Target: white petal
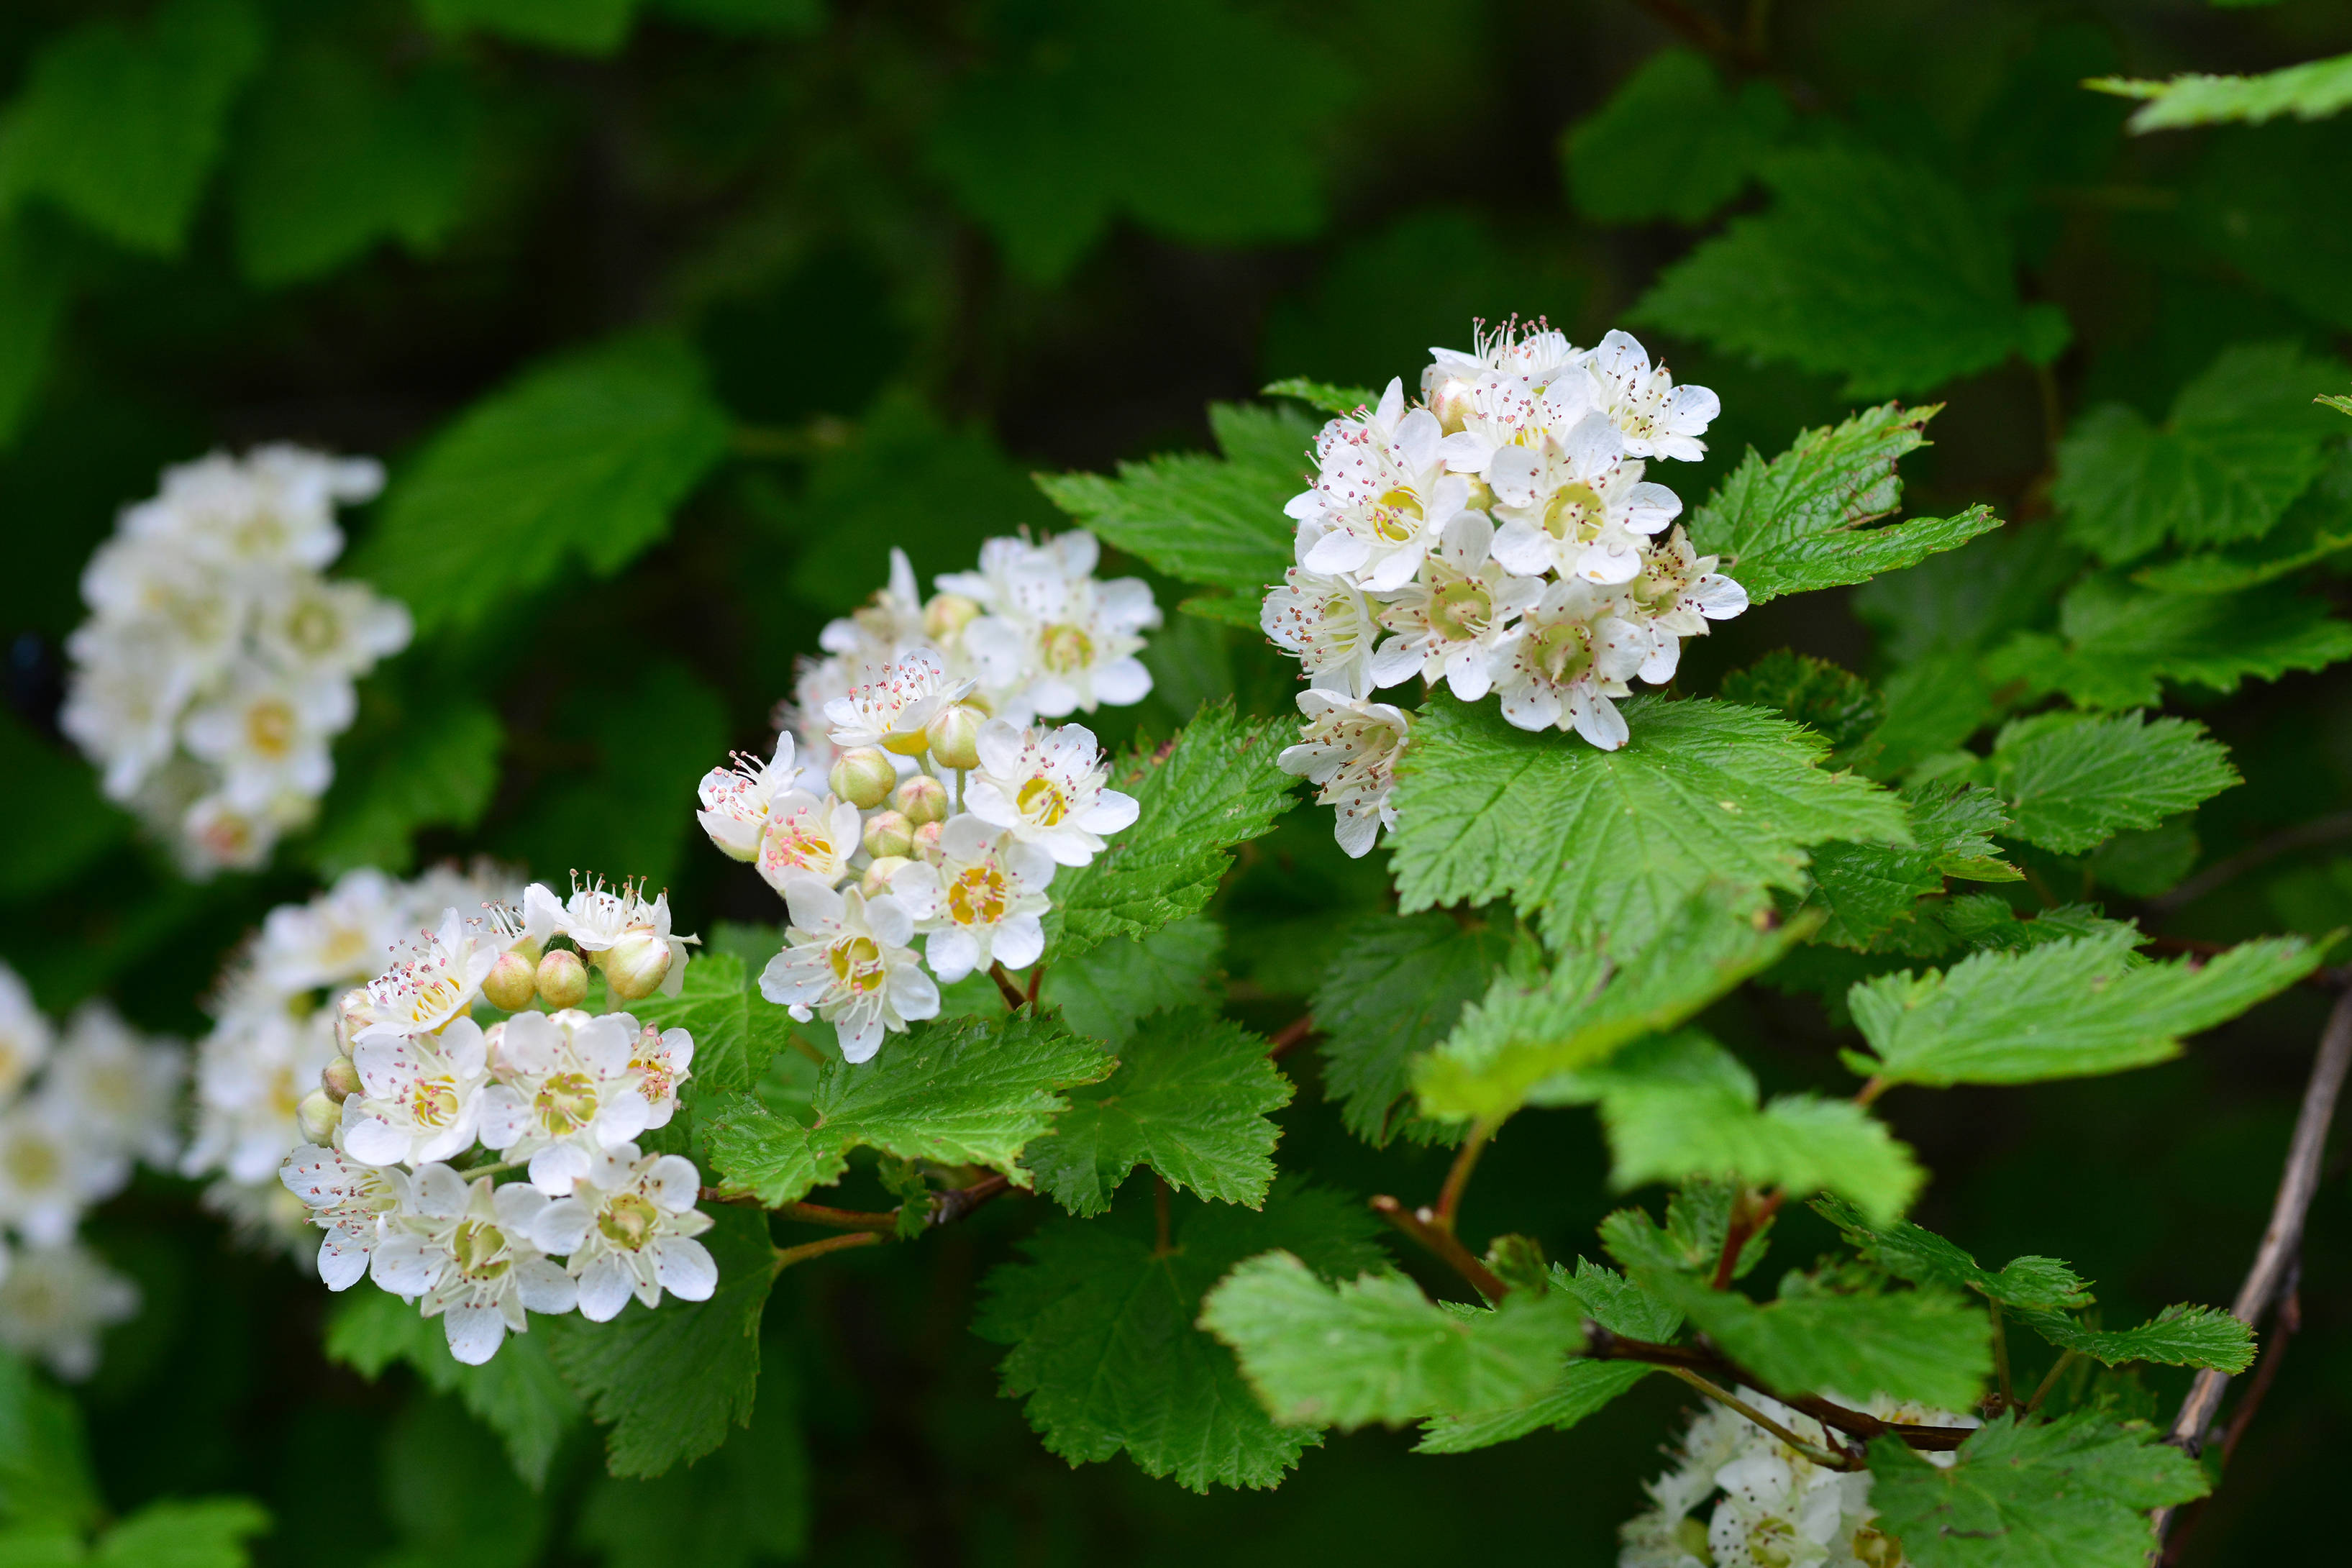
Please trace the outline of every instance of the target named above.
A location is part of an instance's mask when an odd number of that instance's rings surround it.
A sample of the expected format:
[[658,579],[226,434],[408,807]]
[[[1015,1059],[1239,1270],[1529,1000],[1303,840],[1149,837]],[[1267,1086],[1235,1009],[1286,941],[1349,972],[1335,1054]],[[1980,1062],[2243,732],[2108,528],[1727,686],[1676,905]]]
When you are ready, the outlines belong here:
[[672,1295],[686,1301],[709,1300],[715,1290],[719,1274],[709,1253],[700,1243],[687,1237],[667,1237],[652,1244],[657,1282]]
[[563,1197],[572,1194],[575,1183],[588,1173],[589,1161],[587,1153],[573,1144],[566,1142],[551,1144],[531,1156],[528,1168],[530,1186],[548,1197]]
[[578,1287],[569,1275],[545,1258],[525,1258],[515,1266],[515,1276],[522,1303],[530,1311],[559,1315],[572,1310],[577,1301]]
[[601,1255],[591,1262],[583,1272],[578,1283],[577,1304],[580,1314],[592,1322],[607,1322],[625,1308],[631,1293],[629,1278],[624,1267],[611,1255]]
[[575,1197],[550,1203],[531,1223],[529,1233],[530,1243],[545,1253],[560,1256],[568,1254],[583,1244],[593,1215],[588,1205]]
[[488,1307],[452,1307],[444,1314],[445,1334],[452,1356],[462,1364],[479,1365],[493,1358],[502,1342],[508,1327],[500,1311]]
[[1117,832],[1131,826],[1137,819],[1140,808],[1134,798],[1118,791],[1104,789],[1099,793],[1096,804],[1079,818],[1079,825],[1091,834],[1105,834]]

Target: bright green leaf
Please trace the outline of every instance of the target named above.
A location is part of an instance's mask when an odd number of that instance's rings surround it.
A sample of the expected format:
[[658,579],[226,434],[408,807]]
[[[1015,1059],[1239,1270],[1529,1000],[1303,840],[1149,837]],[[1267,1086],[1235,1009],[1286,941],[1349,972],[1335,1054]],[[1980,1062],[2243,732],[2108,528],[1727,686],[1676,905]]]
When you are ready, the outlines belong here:
[[2226,751],[2192,721],[2133,713],[2096,718],[2058,711],[2011,722],[2000,732],[1990,761],[1995,785],[2011,805],[2011,833],[2027,842],[2064,855],[2086,851],[2120,829],[2147,829],[2241,782]]
[[2256,1352],[2252,1329],[2225,1310],[2208,1306],[2175,1305],[2148,1322],[2133,1329],[2111,1331],[2090,1329],[2064,1313],[2047,1310],[2020,1310],[2013,1316],[2059,1349],[2087,1355],[2109,1366],[2137,1362],[2213,1369],[2233,1375],[2248,1370]]
[[599,1476],[592,1484],[579,1512],[578,1540],[601,1552],[606,1568],[667,1568],[684,1562],[697,1568],[755,1568],[756,1564],[803,1555],[812,1522],[811,1465],[796,1410],[782,1382],[789,1366],[773,1360],[765,1366],[748,1430],[731,1433],[718,1451],[692,1465],[646,1481]]
[[682,987],[677,996],[655,995],[626,1004],[625,1010],[642,1024],[663,1029],[688,1029],[694,1042],[691,1084],[699,1091],[749,1091],[758,1082],[779,1042],[773,1032],[752,1030],[753,1013],[772,1014],[777,1010],[756,994],[741,958],[729,952],[699,952],[690,957]]
[[245,1568],[251,1560],[245,1542],[269,1531],[271,1517],[258,1503],[239,1497],[152,1501],[121,1521],[99,1538],[87,1560],[91,1568]]
[[1918,785],[1903,793],[1914,842],[1908,846],[1833,843],[1819,847],[1812,855],[1813,897],[1829,914],[1819,935],[1821,941],[1864,951],[1910,917],[1918,898],[1943,890],[1948,876],[1976,881],[2017,881],[2022,874],[1998,858],[1991,836],[2009,826],[2000,797],[1979,786],[1940,783]]
[[1688,226],[1701,223],[1746,187],[1794,121],[1781,90],[1768,81],[1749,80],[1735,92],[1727,91],[1715,67],[1704,55],[1672,47],[1655,53],[1624,81],[1601,109],[1569,129],[1562,141],[1562,155],[1572,204],[1583,216],[1606,224],[1664,218]]
[[1411,1089],[1411,1059],[1451,1033],[1465,1005],[1483,995],[1512,940],[1508,929],[1482,922],[1466,923],[1440,913],[1398,916],[1382,913],[1361,916],[1340,931],[1313,1004],[1327,1093],[1340,1100],[1342,1118],[1352,1131],[1376,1144],[1385,1144],[1401,1128],[1398,1106]]
[[[1100,1041],[1118,1052],[1142,1021],[1153,1013],[1203,1005],[1211,1001],[1213,975],[1224,944],[1224,932],[1214,921],[1196,915],[1168,926],[1139,941],[1105,942],[1048,968],[1041,991],[1041,1005],[1060,1008],[1064,1021],[1079,1033]],[[1002,1005],[991,985],[990,1002]]]
[[2146,100],[2127,123],[2133,133],[2232,121],[2258,123],[2288,115],[2305,121],[2326,118],[2352,107],[2352,54],[2302,64],[2252,77],[2183,73],[2163,81],[2107,77],[2084,83],[2095,90]]
[[2326,600],[2297,595],[2289,584],[2278,584],[2230,595],[2158,593],[2096,574],[2078,583],[2062,601],[2059,635],[2021,634],[1985,661],[1984,671],[1996,681],[2015,682],[2032,696],[2061,690],[2083,706],[2111,709],[2155,704],[2167,679],[2229,693],[2249,677],[2272,680],[2289,671],[2319,669],[2352,656],[2352,624],[2331,616]]
[[1866,1260],[1892,1274],[1916,1283],[1938,1283],[1970,1289],[2007,1307],[2052,1310],[2086,1306],[2091,1300],[2087,1282],[2057,1259],[2033,1256],[2018,1257],[1996,1272],[1981,1268],[1973,1257],[1946,1238],[1904,1219],[1873,1221],[1853,1205],[1834,1197],[1814,1199],[1812,1206],[1839,1228]]
[[1680,1272],[1635,1271],[1638,1281],[1688,1315],[1691,1324],[1741,1366],[1783,1392],[1868,1391],[1948,1409],[1966,1410],[1973,1405],[1992,1371],[1989,1318],[1982,1310],[1954,1292],[1933,1289],[1850,1294],[1808,1288],[1791,1292],[1785,1282],[1780,1299],[1760,1305],[1736,1292],[1716,1290]]

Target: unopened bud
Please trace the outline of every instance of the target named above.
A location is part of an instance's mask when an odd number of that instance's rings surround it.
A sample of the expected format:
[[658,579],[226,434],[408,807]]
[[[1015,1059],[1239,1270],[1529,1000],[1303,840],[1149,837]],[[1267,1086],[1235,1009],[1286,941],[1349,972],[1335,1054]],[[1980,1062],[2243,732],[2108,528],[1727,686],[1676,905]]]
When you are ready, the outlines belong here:
[[355,1034],[362,1024],[362,1015],[369,997],[364,987],[355,987],[343,993],[335,1005],[335,1039],[340,1050],[347,1056],[353,1046]]
[[845,752],[834,763],[828,777],[833,794],[863,810],[881,806],[898,782],[898,770],[885,752],[876,748],[863,747]]
[[863,844],[867,853],[877,858],[904,858],[911,852],[914,825],[902,814],[894,810],[884,810],[868,818],[864,825]]
[[483,982],[481,994],[495,1007],[511,1013],[529,1006],[536,991],[536,964],[515,951],[500,954]]
[[612,994],[619,1000],[636,1001],[651,995],[661,987],[672,966],[672,952],[667,942],[646,927],[631,927],[598,958]]
[[923,608],[923,625],[926,636],[935,643],[946,645],[953,642],[968,624],[982,613],[982,607],[971,598],[957,594],[942,593],[934,596]]
[[575,1007],[585,999],[588,984],[586,968],[577,952],[567,949],[559,949],[546,952],[537,967],[534,983],[540,996],[552,1008]]
[[913,833],[914,853],[917,857],[934,861],[939,858],[943,826],[940,822],[922,824]]
[[315,1143],[323,1143],[329,1140],[341,1121],[341,1106],[323,1089],[315,1089],[302,1099],[296,1108],[298,1121],[304,1137]]
[[349,1056],[338,1055],[320,1072],[320,1088],[331,1100],[338,1103],[361,1089],[362,1081],[354,1062]]
[[894,855],[877,858],[866,869],[860,882],[860,892],[869,899],[888,893],[891,889],[890,881],[897,872],[912,862],[907,857]]
[[899,784],[892,798],[896,809],[914,826],[944,821],[950,814],[947,791],[940,781],[927,774],[911,775]]
[[980,714],[961,703],[943,710],[931,719],[926,730],[932,755],[939,765],[965,771],[980,766],[977,740],[982,721]]

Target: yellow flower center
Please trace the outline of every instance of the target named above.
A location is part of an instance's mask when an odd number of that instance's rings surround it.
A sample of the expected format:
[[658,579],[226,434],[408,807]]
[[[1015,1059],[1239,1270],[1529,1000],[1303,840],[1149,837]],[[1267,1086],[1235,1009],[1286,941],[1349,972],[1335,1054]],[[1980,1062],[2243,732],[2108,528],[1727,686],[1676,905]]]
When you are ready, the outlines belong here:
[[1538,666],[1553,684],[1565,684],[1582,675],[1593,663],[1590,630],[1577,622],[1556,622],[1539,628],[1528,640]]
[[1057,825],[1068,812],[1068,802],[1057,785],[1043,775],[1027,780],[1016,793],[1015,805],[1024,818],[1038,825],[1050,827]]
[[295,647],[314,655],[322,654],[335,647],[341,639],[341,623],[331,604],[321,598],[306,598],[296,605],[286,623],[286,637]]
[[948,886],[947,900],[952,919],[962,925],[993,925],[1003,919],[1010,899],[1004,877],[992,865],[978,865],[964,870]]
[[1589,540],[1595,535],[1605,520],[1605,510],[1597,492],[1586,484],[1579,482],[1564,486],[1547,506],[1541,525],[1550,536],[1559,541]]
[[52,1184],[59,1173],[61,1163],[55,1145],[41,1138],[20,1138],[11,1142],[5,1153],[5,1167],[14,1184],[21,1188],[37,1189]]
[[411,1090],[410,1108],[413,1118],[419,1125],[436,1128],[446,1127],[454,1122],[460,1110],[460,1100],[455,1089],[454,1080],[445,1078],[420,1079]]
[[598,1107],[597,1086],[585,1073],[569,1072],[551,1075],[544,1082],[535,1100],[535,1112],[542,1126],[560,1137],[577,1131],[593,1121]]
[[866,994],[879,990],[886,982],[886,970],[877,943],[868,937],[853,935],[838,939],[828,947],[828,962],[838,982],[854,993]]
[[1410,541],[1419,531],[1425,518],[1422,505],[1412,490],[1399,486],[1381,495],[1375,502],[1373,530],[1377,536],[1389,543],[1402,543]]
[[1485,632],[1491,617],[1492,599],[1487,591],[1474,582],[1459,579],[1437,590],[1432,596],[1428,611],[1431,626],[1449,640],[1471,640]]
[[659,1216],[656,1206],[642,1195],[633,1193],[624,1193],[614,1198],[597,1220],[599,1232],[614,1247],[632,1251],[639,1250],[649,1238]]
[[478,1280],[493,1280],[507,1273],[512,1265],[504,1236],[493,1224],[470,1219],[458,1226],[452,1244],[457,1268],[467,1278]]
[[1085,669],[1095,661],[1095,648],[1092,640],[1081,627],[1070,623],[1047,626],[1041,634],[1041,658],[1045,668],[1053,673],[1066,675]]
[[296,731],[296,719],[290,705],[280,699],[271,698],[254,703],[246,715],[246,727],[248,743],[256,752],[273,759],[281,758],[290,752]]

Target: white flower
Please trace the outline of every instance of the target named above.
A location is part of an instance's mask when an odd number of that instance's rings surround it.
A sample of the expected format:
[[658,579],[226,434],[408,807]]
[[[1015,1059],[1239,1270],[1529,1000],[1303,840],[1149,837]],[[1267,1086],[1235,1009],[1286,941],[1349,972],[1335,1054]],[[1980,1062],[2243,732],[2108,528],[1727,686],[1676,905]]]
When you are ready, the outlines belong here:
[[1424,394],[1445,432],[1439,450],[1453,471],[1486,477],[1497,455],[1514,447],[1540,445],[1548,437],[1558,438],[1583,418],[1591,406],[1593,389],[1583,355],[1559,332],[1539,329],[1522,335],[1516,319],[1493,334],[1480,331],[1475,353],[1467,355],[1433,349],[1437,362],[1423,371]]
[[47,1069],[44,1092],[53,1098],[76,1130],[94,1146],[131,1153],[153,1167],[171,1168],[180,1146],[178,1097],[186,1071],[186,1053],[180,1041],[147,1040],[131,1029],[107,1004],[95,1000],[81,1006],[69,1020],[63,1042]]
[[374,977],[380,956],[395,943],[401,931],[411,924],[407,901],[398,897],[393,880],[372,868],[346,871],[330,889],[303,904],[280,905],[268,912],[250,957],[257,982],[272,993],[292,994],[321,988],[340,988]]
[[482,1094],[478,1137],[484,1145],[510,1158],[527,1160],[530,1184],[550,1196],[563,1196],[587,1170],[593,1152],[628,1142],[648,1127],[651,1111],[632,1063],[638,1030],[635,1018],[621,1013],[589,1019],[522,1011],[497,1026],[495,1075],[499,1078]]
[[1707,634],[1709,621],[1734,618],[1748,608],[1748,597],[1741,584],[1716,571],[1717,557],[1696,555],[1680,527],[1664,542],[1654,548],[1644,560],[1644,572],[1628,589],[1633,604],[1673,642],[1674,655],[1644,666],[1642,678],[1656,684],[1672,678],[1681,637]]
[[1523,378],[1529,386],[1546,388],[1582,363],[1588,354],[1539,319],[1525,326],[1515,317],[1491,333],[1478,323],[1473,353],[1432,347],[1433,363],[1423,370],[1419,382],[1423,399],[1448,432],[1460,431],[1475,410],[1475,393],[1479,384],[1492,376]]
[[896,662],[871,672],[868,679],[844,696],[826,702],[824,709],[832,745],[843,749],[877,746],[901,755],[918,755],[927,748],[925,727],[935,714],[969,695],[976,681],[951,678],[936,653],[928,648],[917,648]]
[[1139,806],[1129,795],[1106,788],[1108,773],[1093,733],[1080,725],[1060,726],[1040,733],[995,720],[982,727],[977,743],[982,765],[970,779],[962,805],[982,820],[1044,850],[1060,866],[1085,866],[1106,847],[1101,834],[1119,831],[1135,822]]
[[178,541],[151,543],[119,535],[100,546],[84,570],[80,589],[97,618],[79,628],[68,647],[78,658],[96,666],[114,651],[103,646],[106,637],[138,636],[161,661],[144,672],[184,694],[226,668],[238,650],[250,609],[250,590],[234,581],[224,569]]
[[341,1144],[349,1153],[368,1163],[420,1165],[454,1157],[474,1143],[480,1119],[482,1093],[488,1080],[487,1048],[483,1032],[470,1018],[456,1018],[437,1035],[372,1037],[363,1032],[352,1054],[362,1088],[342,1102]]
[[692,1162],[677,1155],[643,1156],[635,1145],[625,1143],[599,1153],[570,1197],[549,1205],[534,1226],[534,1237],[544,1251],[569,1254],[568,1271],[578,1282],[578,1309],[590,1321],[604,1322],[617,1315],[633,1293],[648,1309],[656,1305],[664,1289],[682,1300],[709,1300],[718,1285],[718,1267],[706,1247],[693,1237],[710,1228],[711,1219],[693,1207],[699,1190],[699,1175]]
[[445,911],[438,931],[421,934],[409,955],[367,984],[355,1038],[387,1040],[433,1033],[465,1013],[479,993],[480,984],[499,957],[496,945],[488,942],[454,908]]
[[47,1058],[54,1039],[50,1024],[36,1005],[26,985],[12,968],[0,962],[0,1104],[13,1099],[27,1079]]
[[1653,370],[1647,351],[1628,333],[1612,330],[1591,355],[1590,368],[1596,388],[1596,403],[1623,434],[1627,452],[1633,457],[1655,457],[1695,461],[1705,456],[1706,445],[1697,439],[1721,410],[1717,394],[1703,386],[1675,386],[1663,363]]
[[1416,580],[1402,586],[1381,614],[1381,623],[1397,634],[1381,645],[1373,663],[1373,685],[1385,688],[1418,676],[1430,680],[1444,677],[1455,696],[1466,701],[1483,698],[1492,686],[1491,657],[1517,616],[1538,602],[1545,588],[1535,577],[1515,575],[1488,554],[1494,530],[1484,514],[1466,510],[1448,523],[1439,547],[1425,559]]
[[316,570],[334,559],[343,542],[333,520],[335,503],[364,501],[381,490],[382,468],[369,459],[337,459],[285,444],[256,448],[240,460],[221,452],[165,469],[159,496],[126,510],[121,531],[133,539],[183,541],[221,563],[249,572],[290,565]]
[[346,1289],[365,1274],[374,1248],[386,1234],[389,1219],[407,1199],[409,1178],[397,1169],[373,1167],[328,1147],[304,1143],[286,1154],[278,1171],[280,1184],[307,1207],[310,1220],[327,1233],[320,1244],[316,1263],[321,1280],[336,1292]]
[[677,1110],[677,1089],[690,1077],[695,1047],[690,1032],[682,1028],[663,1029],[649,1024],[638,1030],[628,1065],[638,1079],[637,1090],[649,1108],[646,1126],[656,1130],[667,1125]]
[[1299,522],[1297,563],[1317,574],[1353,575],[1369,592],[1387,593],[1411,579],[1443,529],[1468,501],[1468,483],[1447,470],[1439,423],[1425,408],[1404,411],[1401,382],[1391,380],[1378,407],[1360,417],[1330,420],[1317,437],[1318,475],[1313,488],[1290,500],[1285,512]]
[[809,877],[834,887],[849,874],[851,858],[860,851],[862,817],[856,807],[828,795],[822,799],[807,791],[794,790],[773,801],[755,861],[761,876],[781,894],[794,877]]
[[688,959],[688,947],[699,940],[675,934],[666,891],[646,900],[642,883],[623,882],[617,889],[608,889],[600,879],[575,885],[570,897],[557,911],[551,890],[538,883],[526,889],[525,909],[529,929],[535,932],[541,921],[553,921],[552,931],[569,937],[583,953],[607,953],[626,944],[656,943],[667,948],[668,957],[658,993],[673,997],[681,992]]
[[423,1316],[443,1316],[448,1349],[459,1363],[480,1365],[496,1353],[508,1331],[527,1331],[527,1310],[555,1314],[572,1310],[578,1298],[575,1283],[532,1239],[551,1200],[527,1183],[494,1186],[487,1175],[468,1184],[445,1164],[426,1164],[415,1172],[406,1203],[392,1221],[391,1233],[374,1250],[369,1272],[379,1287],[407,1300],[422,1299]]
[[762,996],[788,1007],[796,1020],[806,1021],[814,1014],[835,1027],[844,1058],[854,1064],[869,1060],[878,1049],[886,1032],[903,1032],[908,1022],[936,1016],[940,1004],[937,988],[908,947],[915,931],[906,905],[888,894],[866,900],[856,888],[836,891],[813,878],[794,878],[784,888],[792,921],[785,933],[786,946],[765,966],[759,984]]
[[1496,496],[1496,516],[1506,521],[1494,540],[1494,554],[1512,570],[1532,576],[1553,572],[1607,585],[1630,581],[1640,573],[1645,540],[1667,526],[1681,510],[1681,500],[1665,486],[1642,480],[1643,464],[1625,456],[1619,433],[1602,415],[1589,414],[1557,439],[1548,436],[1534,445],[1502,448],[1493,456],[1486,477]]
[[772,758],[766,762],[737,752],[733,767],[710,770],[699,783],[698,819],[713,844],[737,861],[750,861],[757,857],[773,800],[794,790],[800,773],[794,761],[794,740],[789,731],[779,732]]
[[1497,688],[1505,720],[1522,730],[1571,729],[1601,750],[1613,750],[1623,744],[1631,732],[1611,700],[1630,694],[1626,683],[1652,653],[1652,639],[1642,628],[1614,613],[1616,602],[1582,580],[1572,578],[1553,584],[1497,649]]
[[97,1369],[100,1331],[136,1315],[141,1295],[132,1281],[109,1268],[96,1253],[71,1239],[29,1247],[14,1258],[0,1285],[0,1344],[17,1354],[40,1359],[61,1379],[79,1382]]
[[1372,657],[1381,631],[1378,613],[1351,577],[1315,574],[1295,565],[1286,570],[1284,584],[1268,591],[1261,608],[1260,627],[1271,641],[1297,656],[1311,684],[1360,697],[1372,691]]
[[295,576],[264,595],[257,607],[254,636],[263,650],[283,668],[349,681],[368,672],[380,660],[406,647],[413,635],[414,620],[404,604],[372,592],[364,584],[329,581],[314,576]]
[[1411,718],[1399,708],[1311,689],[1297,695],[1297,706],[1307,717],[1300,742],[1286,748],[1276,759],[1281,769],[1318,784],[1318,802],[1338,806],[1334,836],[1344,852],[1358,858],[1371,849],[1381,828],[1395,826],[1392,795],[1395,764],[1408,740]]
[[1013,539],[1002,542],[1019,548],[1018,556],[1002,563],[989,585],[991,612],[969,623],[961,640],[989,686],[1014,708],[1055,718],[1079,709],[1092,713],[1099,704],[1126,705],[1141,700],[1151,689],[1151,676],[1135,655],[1145,644],[1136,632],[1159,626],[1161,619],[1148,585],[1135,577],[1098,582],[1092,577],[1099,549],[1092,534],[1078,531],[1056,536],[1046,547],[1031,547]]
[[317,1009],[299,1019],[284,1006],[227,1013],[200,1047],[195,1075],[198,1111],[195,1134],[180,1168],[190,1176],[220,1170],[239,1184],[261,1182],[277,1171],[285,1151],[300,1138],[295,1110],[302,1098],[319,1084],[320,1070],[339,1053],[332,1034],[331,1007]]
[[925,960],[940,982],[951,984],[995,962],[1018,971],[1035,962],[1045,944],[1040,917],[1051,905],[1045,892],[1057,868],[1046,850],[994,827],[973,814],[951,816],[941,831],[937,865],[919,861],[900,868],[891,881],[891,895],[905,904],[919,931],[929,934]]
[[772,718],[780,731],[792,731],[804,772],[822,777],[828,773],[837,754],[824,721],[824,710],[832,701],[847,697],[856,682],[848,661],[840,656],[816,659],[803,658],[797,661],[792,698],[778,704]]
[[178,661],[177,653],[156,628],[144,624],[118,626],[94,623],[76,630],[68,642],[76,665],[59,715],[59,729],[102,768],[101,788],[110,799],[127,803],[175,751],[179,717],[200,673]]
[[96,1145],[80,1134],[70,1108],[45,1089],[0,1114],[0,1223],[36,1246],[56,1245],[69,1239],[86,1208],[119,1192],[129,1177],[130,1159],[120,1150]]
[[894,546],[889,552],[889,583],[850,616],[832,620],[819,632],[819,647],[846,661],[848,668],[879,668],[895,662],[928,644],[924,625],[924,606],[913,569],[904,551]]

